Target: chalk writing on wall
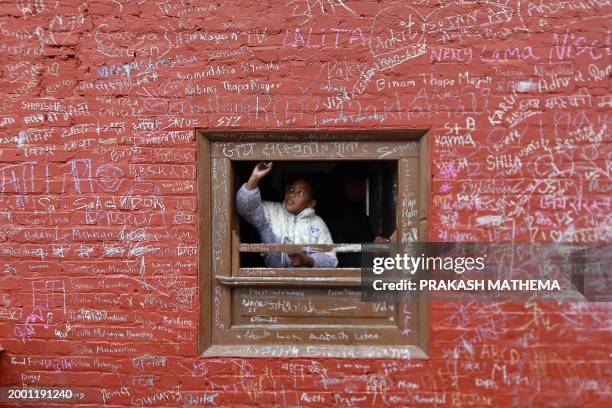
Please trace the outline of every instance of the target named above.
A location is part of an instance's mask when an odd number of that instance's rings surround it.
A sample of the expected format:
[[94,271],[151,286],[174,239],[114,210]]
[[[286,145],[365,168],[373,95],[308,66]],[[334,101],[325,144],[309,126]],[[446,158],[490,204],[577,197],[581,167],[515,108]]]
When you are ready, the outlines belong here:
[[[431,181],[430,239],[438,241],[607,243],[611,242],[610,59],[612,55],[612,6],[609,0],[558,1],[522,0],[384,2],[335,0],[278,0],[267,2],[172,0],[102,0],[98,1],[12,0],[3,3],[0,20],[0,301],[2,386],[47,387],[62,384],[76,388],[81,404],[117,406],[367,406],[538,407],[561,401],[568,406],[606,406],[610,396],[608,353],[602,345],[612,326],[607,303],[521,304],[463,302],[431,305],[431,353],[429,361],[392,359],[410,357],[393,348],[367,359],[313,359],[291,344],[256,349],[262,359],[200,359],[197,352],[200,330],[199,254],[202,236],[211,239],[213,272],[226,267],[230,248],[213,232],[229,229],[232,208],[221,206],[211,208],[219,222],[211,233],[199,231],[198,128],[214,131],[283,130],[284,138],[261,140],[260,149],[239,138],[223,141],[217,157],[248,159],[272,154],[302,160],[323,157],[337,160],[365,149],[358,132],[373,129],[429,129]],[[416,239],[415,192],[407,189],[398,195],[399,210],[406,215],[402,240]],[[231,187],[230,172],[219,160],[211,168],[212,196],[226,194]],[[376,152],[383,161],[416,151],[415,144],[381,143]],[[228,294],[220,286],[212,293],[211,320],[217,329],[226,330],[221,299]],[[266,313],[279,305],[251,303],[250,325],[275,324]],[[348,130],[346,142],[325,141],[309,131]],[[308,307],[308,299],[291,297],[285,307]],[[531,391],[532,399],[508,396],[518,387]],[[403,328],[417,317],[405,312]],[[250,336],[273,336],[253,329]]]

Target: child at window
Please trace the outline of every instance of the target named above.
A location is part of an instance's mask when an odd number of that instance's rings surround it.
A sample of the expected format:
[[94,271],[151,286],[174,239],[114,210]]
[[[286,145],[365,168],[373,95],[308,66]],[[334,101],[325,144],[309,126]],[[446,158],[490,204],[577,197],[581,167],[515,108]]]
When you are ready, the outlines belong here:
[[[236,208],[239,214],[257,230],[263,243],[278,244],[333,244],[331,235],[324,221],[315,214],[314,208],[317,202],[314,183],[305,177],[293,180],[285,194],[284,202],[276,202],[262,201],[258,186],[260,181],[272,170],[272,162],[266,163],[261,162],[256,165],[247,183],[243,184],[237,193],[236,202]],[[306,267],[329,268],[336,267],[338,262],[334,252],[319,252],[310,248],[300,251],[287,254],[283,253],[266,253],[265,262],[268,267]]]

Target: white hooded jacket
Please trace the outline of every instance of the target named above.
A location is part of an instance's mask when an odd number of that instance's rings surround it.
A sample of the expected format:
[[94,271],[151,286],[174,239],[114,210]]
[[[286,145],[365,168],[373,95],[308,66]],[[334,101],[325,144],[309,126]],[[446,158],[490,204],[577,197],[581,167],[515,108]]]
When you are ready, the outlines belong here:
[[[308,207],[296,215],[287,211],[283,203],[266,201],[262,203],[259,188],[248,190],[244,184],[238,191],[236,199],[236,208],[239,214],[255,227],[260,235],[262,242],[266,243],[289,244],[333,244],[330,232],[322,218],[316,215],[314,209]],[[304,251],[315,260],[314,267],[336,267],[338,262],[334,251],[330,252],[319,252],[312,248],[305,247]],[[284,253],[271,253],[266,256],[266,265],[270,267],[292,267],[291,259]]]

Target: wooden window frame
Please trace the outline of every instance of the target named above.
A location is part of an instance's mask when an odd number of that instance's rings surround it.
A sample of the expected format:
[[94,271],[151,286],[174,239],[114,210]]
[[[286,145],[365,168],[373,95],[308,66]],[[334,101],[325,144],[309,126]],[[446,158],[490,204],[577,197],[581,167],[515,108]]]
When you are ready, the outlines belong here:
[[[200,307],[198,351],[201,357],[303,357],[427,359],[429,352],[429,305],[426,297],[414,302],[396,304],[397,322],[400,326],[401,309],[411,316],[410,329],[413,333],[408,343],[367,345],[341,344],[306,344],[292,343],[254,344],[247,339],[232,344],[228,341],[233,317],[231,291],[237,287],[278,286],[328,286],[358,287],[360,283],[359,268],[345,268],[330,270],[314,269],[275,269],[273,277],[251,275],[247,269],[238,266],[239,252],[257,252],[275,246],[258,244],[238,244],[232,227],[237,225],[237,215],[234,209],[235,188],[233,184],[232,161],[292,161],[396,160],[398,176],[397,217],[396,222],[399,242],[429,241],[428,215],[430,191],[429,156],[427,130],[408,130],[336,131],[227,131],[223,132],[198,130],[198,157],[200,236],[199,271]],[[416,192],[417,209],[409,210],[403,203],[414,198]],[[339,148],[347,143],[362,147],[354,150]],[[214,201],[220,190],[227,199]],[[302,152],[290,157],[291,149]],[[292,247],[276,245],[277,250]],[[394,333],[403,328],[398,325]],[[409,177],[416,172],[419,177]]]

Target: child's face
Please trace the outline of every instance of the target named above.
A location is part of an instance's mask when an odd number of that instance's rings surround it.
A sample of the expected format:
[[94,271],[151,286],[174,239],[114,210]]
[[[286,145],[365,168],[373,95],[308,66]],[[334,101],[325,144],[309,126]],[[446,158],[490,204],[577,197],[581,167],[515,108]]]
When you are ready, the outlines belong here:
[[307,182],[303,180],[295,180],[289,187],[285,194],[284,203],[286,209],[291,213],[295,215],[299,214],[302,211],[307,208],[314,208],[316,204],[316,200],[312,199],[311,188]]

